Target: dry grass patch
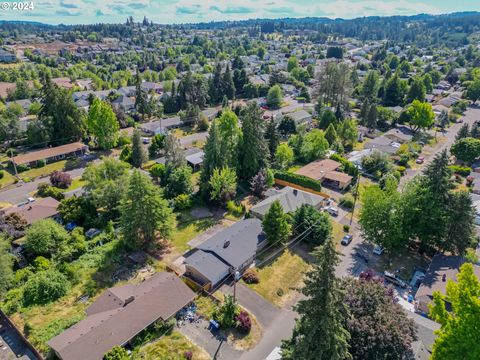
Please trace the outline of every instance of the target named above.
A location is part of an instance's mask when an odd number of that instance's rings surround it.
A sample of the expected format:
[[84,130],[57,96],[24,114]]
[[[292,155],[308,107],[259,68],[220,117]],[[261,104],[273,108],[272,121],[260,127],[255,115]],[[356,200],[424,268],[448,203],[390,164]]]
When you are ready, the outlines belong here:
[[193,343],[179,332],[178,331],[174,331],[169,335],[164,336],[158,340],[143,346],[136,352],[134,354],[132,358],[135,360],[158,360],[162,359],[175,360],[185,360],[185,352],[192,352],[193,355],[192,360],[209,360],[211,358],[205,350]]
[[287,250],[280,256],[271,263],[261,268],[257,269],[260,280],[258,284],[246,284],[252,289],[269,301],[279,306],[284,306],[289,300],[291,296],[295,293],[297,288],[301,287],[304,274],[309,268],[309,265],[299,256]]

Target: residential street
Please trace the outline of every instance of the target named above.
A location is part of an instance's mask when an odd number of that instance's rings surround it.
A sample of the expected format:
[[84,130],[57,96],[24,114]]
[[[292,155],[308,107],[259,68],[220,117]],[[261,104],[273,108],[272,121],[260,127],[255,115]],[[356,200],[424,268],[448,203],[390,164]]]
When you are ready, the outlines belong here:
[[425,150],[429,151],[429,154],[425,156],[425,161],[419,168],[415,169],[407,169],[405,176],[402,177],[399,186],[403,186],[408,180],[412,178],[420,172],[426,165],[432,161],[436,154],[445,149],[449,149],[454,142],[455,142],[455,138],[458,132],[465,122],[470,126],[476,121],[480,121],[480,107],[476,106],[477,107],[469,107],[465,113],[462,117],[463,121],[462,123],[457,123],[453,124],[450,128],[448,128],[445,134],[437,133],[438,138],[439,136],[445,137],[445,140],[439,143],[432,147],[428,146],[425,147]]
[[[29,193],[35,191],[40,183],[45,182],[49,182],[48,177],[42,177],[44,178],[39,178],[27,183],[11,185],[17,187],[12,187],[7,190],[0,191],[0,202],[6,202],[14,205],[24,201],[29,197]],[[81,176],[86,168],[78,168],[67,172],[72,178],[76,178]]]

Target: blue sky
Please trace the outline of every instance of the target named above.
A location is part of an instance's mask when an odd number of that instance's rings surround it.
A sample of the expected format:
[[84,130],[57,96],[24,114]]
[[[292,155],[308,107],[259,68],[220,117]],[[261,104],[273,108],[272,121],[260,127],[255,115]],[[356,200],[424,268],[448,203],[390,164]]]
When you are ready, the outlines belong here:
[[[110,22],[124,22],[127,16],[132,15],[136,21],[143,19],[144,15],[155,22],[168,23],[202,22],[216,20],[235,20],[257,18],[272,18],[317,16],[351,18],[373,15],[408,15],[422,13],[429,13],[433,14],[463,11],[480,11],[480,0],[384,0],[380,1],[366,0],[245,0],[238,1],[226,0],[105,0],[101,1],[93,0],[33,0],[34,9],[28,11],[0,10],[0,20],[25,20],[56,24],[62,23],[66,24]],[[13,0],[2,0],[8,2],[13,2]],[[31,1],[29,0],[14,0],[18,1]]]

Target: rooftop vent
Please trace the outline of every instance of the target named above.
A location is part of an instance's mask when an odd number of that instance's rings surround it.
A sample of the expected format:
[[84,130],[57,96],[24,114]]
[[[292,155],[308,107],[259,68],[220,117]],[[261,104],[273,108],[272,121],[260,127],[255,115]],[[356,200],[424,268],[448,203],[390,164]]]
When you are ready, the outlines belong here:
[[229,240],[225,240],[224,243],[223,247],[226,248],[230,245],[230,241]]

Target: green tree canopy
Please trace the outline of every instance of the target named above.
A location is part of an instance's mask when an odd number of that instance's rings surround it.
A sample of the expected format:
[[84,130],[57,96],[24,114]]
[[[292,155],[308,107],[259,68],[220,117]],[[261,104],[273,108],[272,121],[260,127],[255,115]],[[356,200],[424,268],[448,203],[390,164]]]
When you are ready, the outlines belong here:
[[101,149],[110,149],[116,146],[117,144],[119,133],[119,124],[116,118],[116,116],[108,102],[102,101],[95,97],[94,101],[90,107],[87,119],[87,124],[88,130],[95,138],[98,145]]
[[262,222],[262,227],[268,241],[272,243],[286,243],[288,239],[291,234],[291,227],[280,203],[277,199],[271,205],[269,209],[265,215]]
[[425,129],[430,127],[434,124],[435,116],[432,109],[432,105],[428,103],[414,100],[411,105],[407,108],[406,113],[408,117],[408,122],[412,131],[417,131],[420,129]]
[[144,248],[150,245],[159,237],[166,238],[170,235],[175,225],[175,217],[167,201],[163,198],[161,189],[154,185],[148,176],[135,169],[130,178],[120,206],[121,211],[120,224],[121,232],[124,244],[130,248]]
[[282,91],[279,85],[273,85],[268,91],[267,97],[266,101],[268,106],[274,109],[278,109],[281,105],[283,100],[283,96]]
[[329,143],[325,138],[324,132],[318,129],[314,129],[305,135],[300,151],[302,157],[305,162],[310,162],[314,160],[322,158],[325,154],[329,147]]
[[[433,346],[432,360],[454,360],[461,359],[472,360],[480,358],[480,334],[477,329],[480,317],[480,282],[474,272],[473,265],[467,263],[461,266],[456,283],[451,280],[448,281],[445,296],[438,292],[434,292],[434,301],[430,308],[430,315],[433,319],[441,324],[441,328],[437,332],[437,337]],[[447,311],[446,306],[446,300],[451,306],[451,311]]]
[[237,187],[237,179],[235,171],[232,168],[225,167],[221,169],[215,168],[209,181],[210,191],[210,199],[219,203],[224,204],[235,196]]

